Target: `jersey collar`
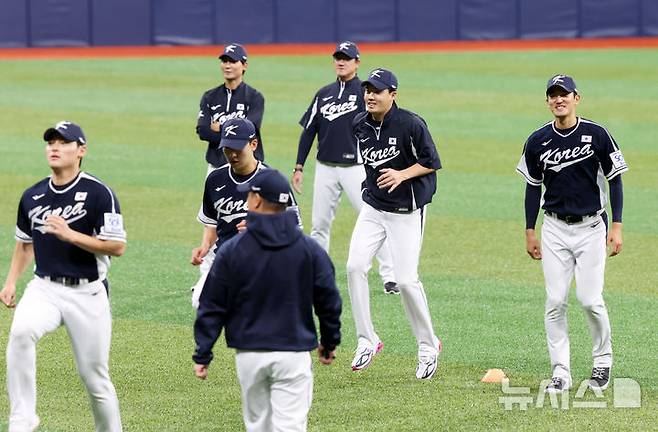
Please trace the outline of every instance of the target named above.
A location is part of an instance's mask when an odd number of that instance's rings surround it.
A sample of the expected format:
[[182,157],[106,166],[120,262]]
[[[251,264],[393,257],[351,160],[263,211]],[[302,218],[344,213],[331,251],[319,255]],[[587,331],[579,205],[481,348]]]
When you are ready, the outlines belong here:
[[577,122],[575,126],[569,133],[565,134],[561,133],[555,126],[555,120],[551,122],[551,126],[554,132],[558,135],[562,137],[567,137],[574,133],[578,128],[580,124],[582,118],[578,117],[577,118]]
[[61,189],[57,189],[53,183],[52,182],[52,176],[49,176],[48,186],[51,191],[57,194],[63,194],[67,192],[77,185],[77,184],[83,176],[83,172],[81,171],[80,171],[74,180],[69,183],[65,188]]

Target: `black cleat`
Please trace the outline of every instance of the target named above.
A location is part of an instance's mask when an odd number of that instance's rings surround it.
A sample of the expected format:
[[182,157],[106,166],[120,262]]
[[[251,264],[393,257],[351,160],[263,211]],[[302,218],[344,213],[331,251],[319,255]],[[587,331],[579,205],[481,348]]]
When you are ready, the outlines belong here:
[[399,295],[400,294],[400,290],[395,282],[386,282],[384,285],[384,293],[387,294],[395,294]]
[[589,387],[594,390],[598,389],[602,391],[607,389],[609,384],[610,378],[610,367],[594,367],[592,370],[592,374],[589,383]]

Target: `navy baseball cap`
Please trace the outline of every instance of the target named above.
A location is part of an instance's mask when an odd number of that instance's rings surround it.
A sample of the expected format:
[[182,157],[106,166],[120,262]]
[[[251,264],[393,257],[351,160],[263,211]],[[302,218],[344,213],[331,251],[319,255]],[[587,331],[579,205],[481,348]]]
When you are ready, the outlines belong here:
[[546,89],[546,93],[548,96],[549,90],[553,87],[559,87],[570,93],[572,92],[577,94],[578,92],[575,82],[571,76],[559,74],[554,76],[548,80]]
[[229,148],[235,150],[240,150],[244,148],[246,144],[256,138],[256,130],[254,124],[249,120],[245,118],[234,118],[226,121],[221,128],[221,138],[219,148]]
[[349,41],[345,41],[338,44],[333,55],[335,57],[340,54],[342,54],[352,59],[360,59],[360,54],[357,45],[353,42]]
[[239,61],[245,63],[247,62],[247,53],[244,47],[239,44],[234,43],[225,46],[222,53],[217,57],[220,59],[227,57],[234,61]]
[[380,91],[387,89],[397,90],[398,86],[398,82],[396,76],[390,71],[381,68],[377,68],[370,72],[368,80],[363,81],[361,85],[365,87],[365,86],[369,84],[373,86]]
[[267,168],[260,171],[249,182],[237,185],[237,190],[241,192],[256,192],[269,202],[275,203],[288,204],[290,196],[290,189],[287,178],[276,169]]
[[44,133],[43,137],[45,141],[49,141],[53,139],[58,135],[64,138],[68,142],[76,141],[85,145],[87,144],[84,134],[80,126],[69,121],[60,121],[53,127],[48,128]]

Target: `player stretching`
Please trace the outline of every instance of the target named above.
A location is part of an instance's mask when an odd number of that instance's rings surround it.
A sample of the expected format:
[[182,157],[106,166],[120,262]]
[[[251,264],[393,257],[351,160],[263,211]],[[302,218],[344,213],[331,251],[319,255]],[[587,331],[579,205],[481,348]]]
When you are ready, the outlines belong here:
[[363,189],[364,204],[358,218],[352,235],[347,266],[348,286],[357,333],[358,343],[351,369],[356,371],[366,368],[383,345],[373,326],[370,314],[367,272],[374,254],[387,239],[389,243],[397,285],[400,289],[405,311],[418,344],[418,365],[415,376],[420,379],[430,379],[436,372],[441,343],[434,332],[423,286],[418,277],[418,267],[425,217],[425,205],[430,203],[436,188],[436,170],[441,168],[439,156],[424,120],[412,112],[398,108],[395,102],[399,83],[393,73],[383,69],[374,69],[364,83],[367,112],[356,115],[353,126],[366,173]]
[[87,142],[80,127],[70,122],[63,121],[45,131],[46,155],[52,174],[25,191],[19,203],[16,231],[16,245],[4,287],[0,294],[0,300],[9,308],[15,307],[16,281],[35,257],[35,276],[28,284],[14,314],[7,349],[7,385],[10,403],[9,431],[34,431],[39,423],[36,408],[36,344],[41,337],[64,324],[70,337],[78,371],[89,395],[97,431],[122,431],[117,395],[109,376],[108,362],[111,338],[111,316],[106,279],[111,257],[124,254],[126,238],[117,198],[104,183],[80,170],[81,162],[87,150]]
[[254,152],[257,159],[264,161],[264,152],[260,134],[260,130],[264,109],[264,99],[261,93],[243,81],[243,77],[247,69],[247,52],[240,44],[228,44],[219,57],[224,80],[223,84],[205,92],[201,98],[196,131],[200,139],[209,143],[206,153],[206,160],[209,164],[208,172],[225,164],[227,159],[219,148],[219,144],[222,137],[221,128],[225,121],[234,118],[247,118],[255,125],[258,144]]
[[[606,307],[602,296],[606,255],[606,243],[611,246],[610,257],[619,254],[622,248],[622,208],[623,198],[621,174],[628,169],[618,145],[606,129],[593,122],[576,116],[576,108],[581,98],[571,77],[557,74],[547,82],[546,103],[555,118],[531,134],[527,140],[517,170],[527,181],[525,199],[527,253],[534,259],[542,261],[547,297],[545,305],[545,325],[552,372],[552,382],[546,387],[547,392],[560,393],[571,388],[570,353],[566,313],[569,288],[574,275],[576,280],[576,294],[587,317],[593,342],[593,366],[590,387],[604,390],[608,387],[612,362],[611,331]],[[535,225],[540,205],[544,210],[541,240],[541,248],[535,233]],[[604,210],[607,202],[605,186],[606,179],[609,185],[612,214],[612,225],[608,231],[608,217]]]
[[[317,92],[310,106],[300,121],[304,129],[300,137],[296,163],[291,181],[294,191],[301,193],[303,177],[303,167],[316,135],[318,136],[318,149],[314,183],[311,236],[327,251],[329,250],[331,225],[335,216],[337,206],[340,200],[341,191],[344,191],[353,207],[358,212],[362,208],[361,185],[365,176],[364,168],[357,161],[357,152],[356,139],[352,132],[352,122],[357,114],[364,111],[365,107],[361,82],[357,75],[360,59],[358,48],[353,42],[347,41],[338,44],[333,56],[337,79]],[[386,294],[400,294],[395,281],[389,249],[386,242],[377,254],[380,264],[379,269]]]

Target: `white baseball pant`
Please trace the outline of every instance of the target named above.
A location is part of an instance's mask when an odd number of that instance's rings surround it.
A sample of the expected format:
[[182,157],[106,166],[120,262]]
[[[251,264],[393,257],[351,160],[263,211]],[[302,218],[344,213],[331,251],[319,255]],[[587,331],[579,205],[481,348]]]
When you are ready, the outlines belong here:
[[[333,166],[317,161],[316,164],[312,210],[312,227],[310,236],[316,240],[325,251],[329,252],[331,227],[336,214],[337,207],[340,201],[341,190],[345,192],[353,208],[359,213],[363,205],[361,193],[361,186],[365,176],[365,171],[362,165],[344,166]],[[396,282],[389,245],[387,240],[375,254],[379,263],[379,272],[383,282]]]
[[544,217],[542,228],[542,261],[547,297],[545,307],[545,326],[553,376],[560,377],[571,382],[570,363],[570,350],[567,319],[568,293],[574,274],[576,281],[576,295],[586,315],[593,344],[592,354],[594,367],[611,367],[612,361],[611,330],[607,311],[603,298],[604,274],[606,255],[606,226],[601,215],[586,217],[582,222],[570,225],[563,221],[548,215]]
[[313,379],[311,357],[310,352],[262,351],[248,351],[238,350],[235,357],[237,374],[241,386],[243,417],[247,432],[302,432],[307,430],[307,417],[312,403]]
[[367,275],[373,255],[386,240],[390,243],[396,281],[400,290],[405,312],[419,347],[419,351],[428,352],[437,352],[438,340],[433,329],[428,305],[423,286],[418,277],[418,266],[425,220],[424,209],[418,209],[410,213],[394,213],[377,210],[365,202],[358,218],[352,235],[347,265],[348,287],[358,339],[364,339],[374,346],[381,340],[375,332],[370,313],[368,279]]
[[192,286],[192,306],[196,311],[199,307],[199,299],[209,272],[211,268],[214,261],[215,256],[216,246],[213,246],[208,252],[204,258],[199,266],[200,276],[198,280],[194,286]]
[[36,277],[28,285],[15,311],[7,348],[7,386],[10,403],[9,432],[26,431],[38,421],[36,410],[36,344],[42,336],[64,325],[70,338],[78,371],[89,395],[97,432],[117,432],[122,430],[118,401],[115,389],[110,379],[108,366],[111,337],[111,312],[106,290],[101,280],[74,287],[69,287]]

